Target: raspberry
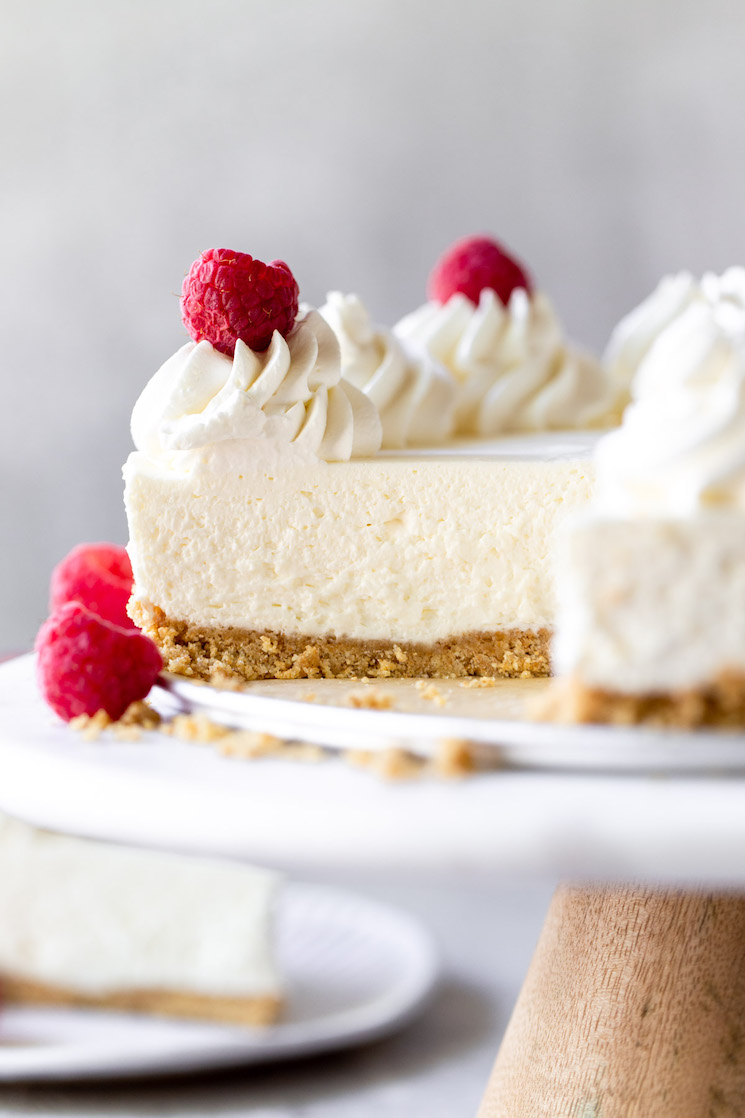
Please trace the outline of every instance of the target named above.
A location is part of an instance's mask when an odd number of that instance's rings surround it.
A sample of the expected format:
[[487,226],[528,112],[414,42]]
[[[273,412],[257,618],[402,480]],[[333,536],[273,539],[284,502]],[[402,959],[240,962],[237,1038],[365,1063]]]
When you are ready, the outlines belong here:
[[162,667],[161,656],[154,642],[137,630],[126,630],[98,617],[79,602],[70,601],[58,608],[39,630],[35,644],[38,682],[45,700],[61,718],[67,721],[80,714],[93,715],[102,708],[114,720],[119,719],[131,702],[142,699],[147,695]]
[[524,268],[495,241],[487,237],[473,236],[456,241],[440,258],[430,274],[427,289],[428,297],[444,305],[457,292],[464,294],[477,306],[483,288],[492,288],[505,306],[515,288],[524,288],[529,296],[533,289],[532,281]]
[[50,589],[50,613],[69,600],[80,602],[100,617],[125,628],[135,628],[125,610],[132,591],[132,570],[128,554],[124,548],[109,543],[79,544],[56,566],[52,574]]
[[286,338],[294,323],[298,309],[298,286],[287,264],[278,260],[265,264],[247,254],[225,249],[208,249],[193,263],[183,283],[181,303],[183,323],[194,341],[206,340],[223,353],[232,357],[238,337],[253,350],[259,351],[267,348],[276,329]]

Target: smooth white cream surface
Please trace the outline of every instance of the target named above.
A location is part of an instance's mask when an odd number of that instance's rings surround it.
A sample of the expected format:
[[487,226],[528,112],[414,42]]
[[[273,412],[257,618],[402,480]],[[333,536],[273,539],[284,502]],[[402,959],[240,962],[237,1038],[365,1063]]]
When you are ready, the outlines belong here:
[[696,518],[623,520],[584,515],[567,532],[562,544],[558,581],[559,599],[558,623],[552,651],[554,669],[560,674],[577,674],[586,685],[614,691],[640,693],[683,690],[704,685],[725,670],[745,671],[745,517],[738,511],[700,513]]
[[341,463],[267,460],[262,446],[245,440],[225,443],[182,459],[179,469],[165,467],[136,451],[124,467],[136,599],[158,605],[169,617],[205,627],[236,627],[310,635],[429,642],[472,631],[551,626],[554,618],[553,540],[559,523],[589,500],[593,475],[589,458],[592,436],[572,433],[464,443]]
[[240,997],[278,993],[279,981],[272,954],[272,908],[278,878],[269,872],[235,864],[134,850],[42,832],[0,815],[0,972],[95,995],[123,989],[153,989]]

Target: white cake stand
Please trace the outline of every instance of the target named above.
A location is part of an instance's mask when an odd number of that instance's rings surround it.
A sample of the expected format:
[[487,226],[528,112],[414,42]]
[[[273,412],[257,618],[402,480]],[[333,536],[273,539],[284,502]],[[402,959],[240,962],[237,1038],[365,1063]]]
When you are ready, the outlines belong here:
[[[634,740],[605,729],[556,733],[556,756],[546,756],[548,727],[527,727],[513,688],[488,692],[438,684],[443,708],[410,685],[395,684],[396,705],[411,709],[413,720],[470,718],[492,723],[502,739],[493,756],[509,766],[457,782],[429,780],[389,785],[336,759],[312,765],[273,760],[247,762],[224,759],[211,747],[185,744],[157,735],[129,744],[106,739],[86,744],[53,718],[37,697],[29,657],[0,667],[0,808],[39,826],[98,838],[246,858],[269,864],[455,868],[548,874],[581,884],[558,890],[480,1111],[484,1118],[560,1118],[692,1118],[745,1114],[745,899],[738,892],[745,880],[745,737],[653,736],[644,739],[655,753],[655,772],[634,756]],[[400,722],[386,729],[375,710],[344,711],[351,747],[405,734]],[[436,736],[429,722],[418,732],[407,730],[424,751]],[[328,690],[323,681],[311,681],[317,698]],[[276,687],[255,689],[266,697],[276,693]]]

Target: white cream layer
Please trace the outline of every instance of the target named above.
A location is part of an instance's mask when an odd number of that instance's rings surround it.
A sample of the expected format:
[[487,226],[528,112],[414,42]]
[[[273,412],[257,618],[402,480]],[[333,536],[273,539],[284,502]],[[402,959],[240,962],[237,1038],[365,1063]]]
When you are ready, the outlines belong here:
[[154,989],[233,997],[277,994],[280,982],[272,956],[272,910],[277,878],[269,872],[228,863],[128,849],[41,832],[0,815],[0,972],[99,996],[117,990]]
[[351,638],[431,642],[472,631],[540,628],[554,623],[553,541],[559,523],[589,500],[593,475],[590,458],[594,437],[583,432],[461,442],[427,450],[396,451],[349,462],[266,461],[261,446],[230,441],[187,457],[178,472],[135,451],[124,468],[136,600],[157,604],[169,617],[203,627],[232,627]]
[[560,674],[576,674],[588,686],[629,693],[684,690],[704,685],[726,670],[745,672],[745,519],[741,512],[709,512],[687,519],[626,520],[584,516],[571,526],[563,542],[558,579],[559,604],[557,633],[552,652],[555,670]]

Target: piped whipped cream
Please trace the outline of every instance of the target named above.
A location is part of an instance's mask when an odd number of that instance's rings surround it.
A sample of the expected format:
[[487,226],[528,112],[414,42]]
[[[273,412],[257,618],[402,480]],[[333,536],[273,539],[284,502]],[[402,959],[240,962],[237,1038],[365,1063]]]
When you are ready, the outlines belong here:
[[740,306],[745,306],[745,267],[732,267],[719,276],[707,272],[699,282],[691,273],[684,272],[664,277],[649,296],[619,322],[612,334],[603,357],[603,363],[616,378],[630,389],[638,368],[661,334],[694,303],[714,304],[720,301],[728,301]]
[[423,350],[413,350],[389,330],[375,325],[367,309],[356,295],[345,295],[337,291],[328,293],[326,304],[319,310],[335,332],[341,348],[342,373],[345,379],[362,391],[374,402],[381,418],[383,447],[393,449],[425,444],[436,445],[446,440],[452,432],[457,385],[451,374]]
[[300,316],[286,339],[276,330],[266,352],[255,352],[238,339],[232,360],[205,341],[185,343],[157,372],[139,397],[132,415],[132,437],[138,449],[154,459],[172,461],[175,455],[235,440],[254,440],[280,451],[291,446],[299,456],[336,461],[372,455],[380,448],[382,435],[379,416],[372,401],[354,385],[342,379],[340,347],[335,334],[320,313],[309,309]]
[[457,434],[489,436],[505,433],[602,426],[614,423],[620,408],[621,395],[617,378],[591,356],[568,344],[550,301],[540,292],[530,297],[524,289],[515,289],[505,307],[492,289],[483,289],[477,307],[463,294],[455,294],[443,305],[431,301],[402,319],[394,328],[395,334],[409,346],[422,350],[449,369],[458,383],[455,429]]
[[596,452],[598,481],[594,505],[602,514],[626,516],[653,515],[686,516],[703,507],[745,508],[745,269],[736,268],[719,277],[707,274],[699,283],[686,274],[663,281],[650,298],[619,324],[610,346],[618,364],[635,373],[631,404],[626,410],[621,427],[601,441]]

